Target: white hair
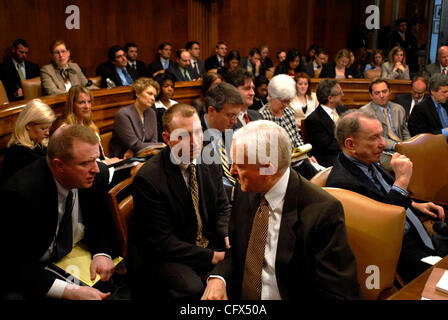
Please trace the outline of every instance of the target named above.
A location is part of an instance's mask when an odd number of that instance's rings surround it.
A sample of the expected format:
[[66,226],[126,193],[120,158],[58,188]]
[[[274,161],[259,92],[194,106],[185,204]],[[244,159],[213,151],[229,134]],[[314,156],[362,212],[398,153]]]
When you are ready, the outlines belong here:
[[284,74],[280,74],[275,76],[269,81],[268,88],[268,92],[271,99],[275,99],[277,98],[281,100],[292,100],[296,95],[296,83],[293,78],[288,75]]
[[245,156],[248,158],[247,163],[252,164],[258,164],[262,165],[271,162],[274,166],[276,171],[281,172],[291,165],[291,145],[289,137],[285,129],[281,127],[274,122],[266,120],[257,120],[250,123],[236,131],[233,136],[233,145],[236,150],[236,158],[232,160],[235,163],[245,163]]

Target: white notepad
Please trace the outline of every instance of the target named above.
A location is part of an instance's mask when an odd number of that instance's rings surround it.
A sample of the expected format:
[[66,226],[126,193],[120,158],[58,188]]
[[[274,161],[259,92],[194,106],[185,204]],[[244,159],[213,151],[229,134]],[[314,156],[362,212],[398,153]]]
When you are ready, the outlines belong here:
[[448,294],[448,271],[445,271],[439,281],[437,282],[436,286],[436,290],[438,290],[444,293]]

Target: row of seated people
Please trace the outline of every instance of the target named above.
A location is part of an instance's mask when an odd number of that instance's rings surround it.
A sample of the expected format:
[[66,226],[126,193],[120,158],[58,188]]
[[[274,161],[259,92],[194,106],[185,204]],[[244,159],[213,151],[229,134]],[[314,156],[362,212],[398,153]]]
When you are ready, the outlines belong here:
[[[205,225],[204,234],[200,236],[201,231],[199,219],[206,219],[210,223],[216,222],[219,226],[221,243],[216,248],[223,248],[223,241],[228,235],[222,228],[223,217],[212,217],[198,209],[198,206],[178,206],[169,194],[169,188],[163,174],[171,174],[173,169],[169,167],[169,150],[165,149],[161,154],[145,164],[137,173],[134,186],[139,190],[134,192],[136,204],[135,219],[135,233],[130,232],[131,252],[137,253],[130,256],[132,271],[139,280],[133,283],[136,296],[144,295],[148,284],[157,284],[165,294],[171,297],[178,297],[186,292],[195,296],[202,294],[203,288],[200,284],[195,268],[202,269],[211,267],[224,258],[223,252],[210,250],[213,242],[204,241],[203,237],[209,238],[217,236]],[[167,108],[162,117],[162,138],[172,150],[179,143],[187,143],[181,139],[170,139],[170,133],[177,127],[185,129],[190,137],[200,134],[202,143],[202,128],[208,137],[204,139],[204,150],[209,147],[206,155],[217,154],[220,165],[212,170],[217,170],[222,177],[222,184],[211,181],[208,190],[212,193],[216,191],[215,196],[202,193],[200,199],[212,201],[211,206],[219,200],[219,206],[227,213],[225,199],[237,207],[238,199],[235,195],[235,175],[238,177],[242,190],[264,194],[281,178],[289,175],[289,162],[272,176],[273,180],[266,177],[253,180],[258,175],[250,175],[247,170],[255,168],[235,165],[230,168],[229,155],[235,159],[231,145],[233,131],[228,129],[235,129],[235,139],[237,139],[239,130],[249,130],[244,128],[254,122],[253,128],[259,130],[256,120],[261,118],[277,123],[283,134],[287,136],[288,146],[284,152],[290,160],[292,150],[303,145],[296,122],[294,110],[289,107],[290,101],[296,97],[296,82],[288,75],[278,75],[272,78],[267,88],[269,98],[267,105],[256,111],[247,109],[253,104],[254,91],[253,78],[247,71],[238,69],[225,75],[225,83],[215,84],[206,92],[202,106],[206,106],[201,115],[195,116],[196,110],[181,105]],[[137,140],[152,143],[146,138],[157,139],[157,114],[151,107],[155,101],[155,96],[161,91],[158,83],[151,79],[140,78],[132,85],[136,96],[136,103],[119,111],[115,123],[122,121],[120,126],[114,127],[114,134],[119,143],[124,143],[120,136],[134,135]],[[353,284],[353,273],[344,271],[349,279],[342,277],[337,281],[347,281],[346,292],[338,292],[341,283],[323,283],[325,289],[317,288],[310,284],[310,290],[330,290],[335,297],[359,298],[359,290]],[[321,104],[325,104],[321,98],[321,88],[326,88],[326,99],[337,106],[343,93],[337,81],[322,81],[322,86],[318,88],[317,96]],[[271,298],[301,296],[290,284],[275,284],[273,291],[258,292],[258,297]],[[300,175],[310,179],[318,169],[310,162],[318,163],[314,158],[306,156],[292,166]],[[182,159],[185,164],[190,163],[202,148],[192,148]],[[169,254],[181,254],[177,258],[180,263],[173,264],[166,262],[172,258]],[[194,226],[186,227],[184,218],[196,216],[197,221],[190,221]],[[142,272],[146,274],[149,270],[154,270],[147,282],[141,281]],[[134,125],[138,127],[148,127],[150,135],[146,136],[146,129],[139,133],[137,129],[129,130]],[[25,168],[5,182],[7,186],[18,178]],[[337,229],[337,239],[344,242],[344,230]],[[188,277],[177,277],[171,288],[168,280],[178,275],[188,275]],[[180,165],[184,179],[188,180],[185,166]],[[185,210],[192,211],[181,218],[176,214]],[[237,241],[231,245],[239,250],[238,241],[231,237],[229,241]],[[148,234],[161,235],[147,240],[144,234]],[[147,255],[149,251],[151,257],[158,257],[155,264]],[[165,203],[160,203],[160,194],[164,194]],[[247,287],[246,294],[253,294],[252,289]],[[100,149],[97,147],[95,160],[100,154]],[[244,143],[247,136],[239,133]],[[180,248],[184,248],[185,254],[178,253]],[[253,137],[259,136],[259,132],[252,132]],[[172,236],[174,242],[173,247],[169,246]],[[353,264],[346,263],[347,268],[353,268]],[[144,213],[151,207],[151,214]],[[121,152],[126,152],[127,148],[120,148]],[[194,145],[195,138],[188,141]],[[93,178],[90,174],[88,181],[92,182]],[[224,240],[224,244],[228,249],[228,242]],[[446,76],[438,77],[446,81]],[[171,127],[172,122],[176,122],[176,126]],[[275,131],[276,126],[268,129]],[[318,273],[323,270],[311,270]],[[161,253],[159,248],[166,248]],[[176,118],[176,110],[180,111]],[[207,212],[211,212],[206,204]],[[209,228],[215,228],[208,223]],[[270,260],[271,265],[276,260]],[[294,260],[286,263],[296,263]],[[253,190],[254,186],[261,186]]]
[[[138,58],[138,46],[134,43],[127,43],[124,48],[117,45],[110,48],[108,54],[108,60],[97,67],[96,75],[101,77],[100,87],[104,88],[132,84],[136,79],[143,76],[152,78],[161,73],[170,73],[176,81],[188,81],[202,79],[206,72],[213,71],[223,74],[241,66],[255,76],[265,76],[269,79],[276,74],[288,74],[292,76],[298,72],[306,72],[310,77],[331,78],[358,78],[367,77],[371,78],[380,76],[387,79],[410,79],[409,68],[406,64],[406,50],[398,46],[391,48],[387,62],[380,49],[372,53],[372,60],[368,65],[365,58],[356,60],[352,51],[345,49],[338,50],[333,62],[328,62],[329,55],[325,48],[317,48],[310,50],[304,58],[297,49],[291,49],[287,52],[281,50],[277,52],[278,63],[275,67],[269,56],[269,47],[264,45],[251,49],[248,56],[241,58],[238,50],[232,50],[227,55],[227,45],[220,41],[216,46],[216,54],[208,58],[204,62],[200,60],[200,44],[196,41],[191,41],[186,44],[185,49],[177,49],[175,61],[171,60],[173,46],[167,42],[161,43],[158,49],[159,59],[147,65]],[[5,87],[10,102],[23,99],[23,91],[21,87],[21,80],[30,79],[40,76],[43,95],[49,95],[66,93],[72,85],[82,85],[94,89],[99,87],[88,80],[84,69],[71,60],[70,50],[64,40],[54,41],[50,46],[51,63],[39,69],[38,65],[26,60],[29,49],[25,40],[17,39],[12,46],[12,57],[0,66],[0,79]],[[438,62],[427,66],[425,73],[429,76],[438,72],[443,73],[448,65],[448,47],[442,46],[438,53]]]

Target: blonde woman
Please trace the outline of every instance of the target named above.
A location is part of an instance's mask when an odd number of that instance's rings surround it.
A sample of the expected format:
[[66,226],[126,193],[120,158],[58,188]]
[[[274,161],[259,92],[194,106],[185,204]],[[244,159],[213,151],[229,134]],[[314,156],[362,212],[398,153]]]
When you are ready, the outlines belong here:
[[311,92],[311,82],[310,78],[308,74],[304,72],[299,72],[293,77],[296,82],[296,96],[291,100],[290,105],[295,112],[295,118],[298,129],[301,127],[301,120],[305,119],[309,114],[315,110],[319,103],[318,103],[316,95],[314,92]]
[[397,46],[390,50],[388,57],[388,61],[383,64],[381,70],[382,70],[381,75],[382,78],[394,80],[410,80],[409,68],[406,64],[406,55],[404,49],[398,46]]
[[56,117],[52,109],[46,104],[39,99],[35,99],[28,102],[17,118],[12,135],[8,143],[8,147],[5,154],[2,166],[2,179],[6,179],[22,168],[33,162],[37,159],[46,155],[46,149],[50,133],[50,129]]
[[[72,86],[68,93],[61,121],[61,126],[64,125],[80,124],[88,127],[99,137],[100,133],[98,128],[93,121],[92,116],[92,111],[93,95],[90,90],[80,85]],[[122,160],[118,158],[107,158],[100,142],[100,160],[109,165]]]
[[351,70],[349,68],[351,61],[351,57],[349,49],[342,49],[337,52],[335,57],[334,62],[326,63],[328,64],[323,65],[321,73],[319,74],[319,78],[337,78],[335,79],[353,78],[357,75]]

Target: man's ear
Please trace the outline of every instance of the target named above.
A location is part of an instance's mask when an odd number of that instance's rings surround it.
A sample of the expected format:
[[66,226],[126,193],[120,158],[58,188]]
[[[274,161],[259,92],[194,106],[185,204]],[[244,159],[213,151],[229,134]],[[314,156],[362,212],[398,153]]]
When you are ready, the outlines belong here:
[[162,137],[165,142],[168,146],[171,146],[170,141],[170,133],[166,131],[163,131],[162,133]]
[[55,158],[50,160],[52,167],[59,172],[63,170],[63,164],[64,164],[62,160],[58,158]]
[[354,141],[352,137],[347,138],[344,142],[344,145],[346,149],[350,151],[354,151],[354,145],[355,145]]

